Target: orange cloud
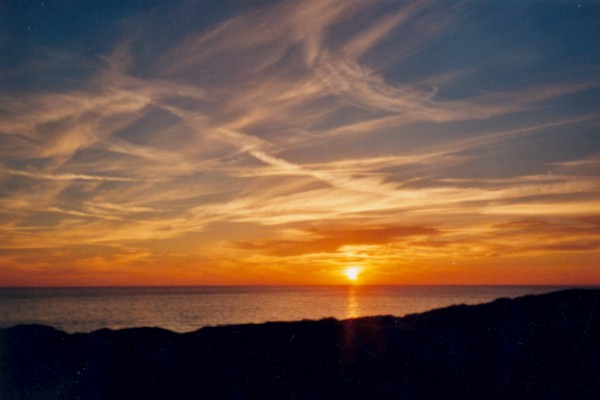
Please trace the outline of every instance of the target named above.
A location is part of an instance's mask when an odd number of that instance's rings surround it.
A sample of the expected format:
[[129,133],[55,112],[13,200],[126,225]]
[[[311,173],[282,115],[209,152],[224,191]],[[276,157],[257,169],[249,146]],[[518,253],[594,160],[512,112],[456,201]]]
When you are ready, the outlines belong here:
[[278,256],[291,256],[315,253],[334,253],[344,246],[379,244],[383,244],[405,238],[419,236],[433,236],[438,234],[438,230],[427,227],[405,226],[389,226],[387,227],[369,227],[361,228],[353,227],[330,229],[332,228],[311,228],[304,231],[310,239],[294,240],[268,239],[238,242],[236,246],[244,250],[255,251]]

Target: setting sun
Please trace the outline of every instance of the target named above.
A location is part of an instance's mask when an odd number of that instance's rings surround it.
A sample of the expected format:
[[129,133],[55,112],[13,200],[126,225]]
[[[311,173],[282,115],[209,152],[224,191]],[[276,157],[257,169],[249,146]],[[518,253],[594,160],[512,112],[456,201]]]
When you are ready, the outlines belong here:
[[361,270],[361,268],[357,267],[350,267],[345,270],[344,273],[347,277],[349,279],[353,281],[356,281]]

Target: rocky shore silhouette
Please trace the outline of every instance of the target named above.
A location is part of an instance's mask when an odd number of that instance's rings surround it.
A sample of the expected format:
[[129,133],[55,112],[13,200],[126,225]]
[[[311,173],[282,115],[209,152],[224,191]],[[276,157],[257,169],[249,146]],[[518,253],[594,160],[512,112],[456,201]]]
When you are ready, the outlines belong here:
[[600,289],[573,289],[542,295],[500,300],[477,306],[459,305],[404,317],[381,316],[339,321],[334,319],[315,321],[283,322],[202,328],[194,332],[180,334],[157,328],[140,328],[69,334],[42,325],[22,325],[0,330],[0,399],[20,399],[334,399],[600,399]]

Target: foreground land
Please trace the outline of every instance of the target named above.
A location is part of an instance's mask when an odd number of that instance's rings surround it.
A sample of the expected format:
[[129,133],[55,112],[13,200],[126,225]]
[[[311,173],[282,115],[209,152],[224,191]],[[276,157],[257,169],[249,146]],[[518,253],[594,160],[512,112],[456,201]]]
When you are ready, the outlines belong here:
[[600,290],[568,290],[544,295],[499,300],[479,306],[456,306],[401,318],[385,316],[342,321],[327,320],[202,328],[196,332],[181,334],[154,328],[97,331],[87,334],[69,334],[40,325],[20,326],[0,330],[0,399],[411,399],[596,399],[600,398]]

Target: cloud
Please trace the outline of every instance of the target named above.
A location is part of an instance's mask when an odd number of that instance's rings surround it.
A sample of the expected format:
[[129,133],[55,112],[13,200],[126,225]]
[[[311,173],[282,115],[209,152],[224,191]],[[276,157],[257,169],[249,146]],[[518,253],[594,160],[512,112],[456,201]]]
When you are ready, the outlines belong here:
[[129,182],[135,181],[135,179],[122,177],[100,176],[77,174],[48,174],[24,171],[14,170],[4,170],[0,169],[0,174],[4,174],[16,176],[20,176],[32,178],[37,179],[58,180],[67,181],[77,180],[100,181]]
[[305,231],[299,235],[309,237],[299,240],[292,240],[270,239],[254,241],[244,241],[234,244],[239,248],[255,252],[284,257],[316,253],[333,253],[339,251],[342,247],[382,244],[409,237],[422,236],[433,236],[437,234],[437,230],[429,227],[401,226],[390,226],[386,227],[365,227],[361,228],[347,227],[333,229],[321,228],[313,228]]

